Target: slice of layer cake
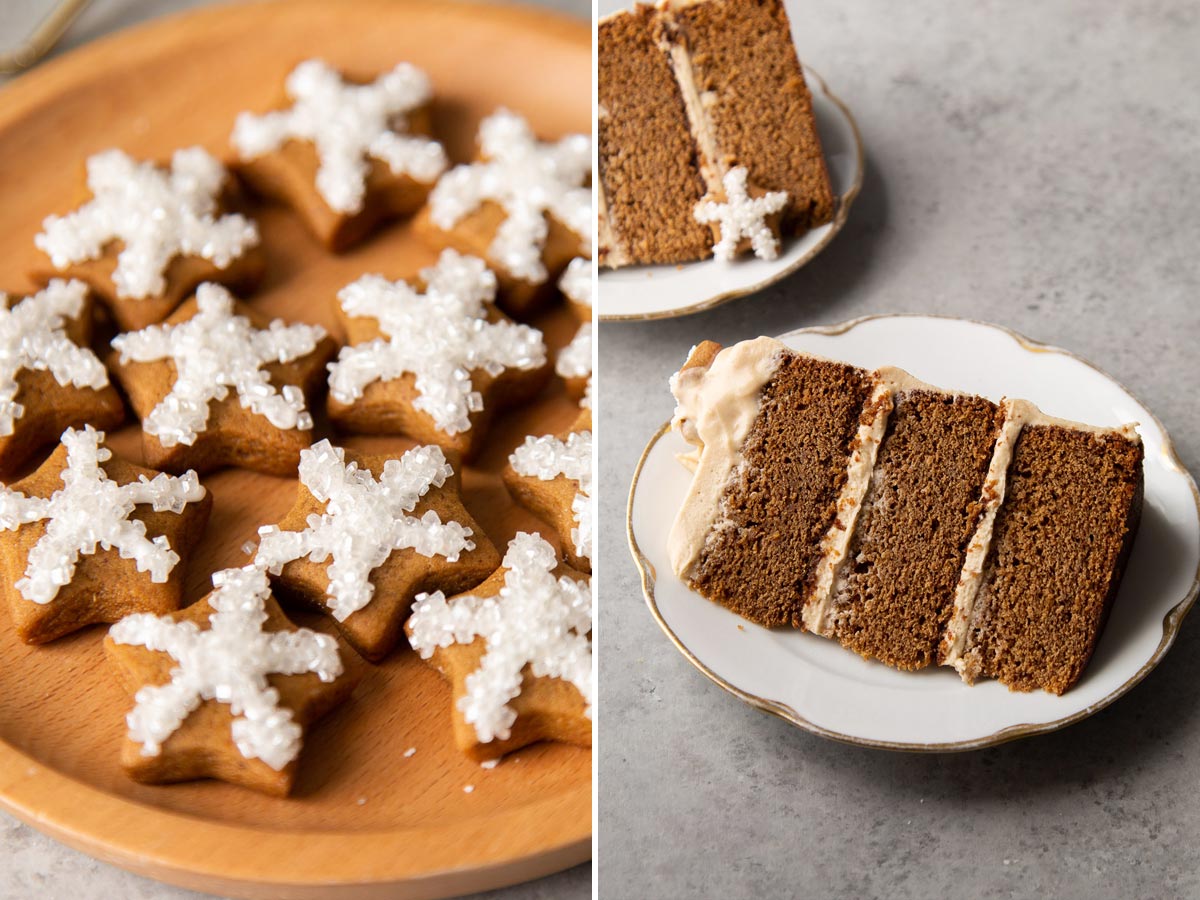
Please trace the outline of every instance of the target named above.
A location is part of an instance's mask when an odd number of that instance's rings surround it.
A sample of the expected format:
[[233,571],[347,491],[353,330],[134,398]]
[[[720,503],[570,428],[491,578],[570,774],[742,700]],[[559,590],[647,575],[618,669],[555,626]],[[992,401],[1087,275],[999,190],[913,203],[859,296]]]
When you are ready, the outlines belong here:
[[1096,645],[1135,534],[1141,505],[1142,448],[1134,428],[1102,429],[1048,418],[1024,401],[991,402],[981,397],[942,390],[891,367],[872,372],[788,349],[773,339],[760,338],[723,349],[709,341],[695,348],[671,385],[678,402],[674,424],[695,450],[682,458],[695,475],[668,539],[672,568],[693,590],[766,627],[790,624],[832,638],[860,654],[906,670],[938,663],[954,666],[967,682],[993,676],[1015,690],[1045,689],[1060,694],[1076,682]]
[[992,464],[988,507],[975,535],[951,621],[941,648],[940,662],[954,666],[969,684],[980,677],[996,678],[1014,690],[1042,689],[1061,695],[1077,682],[1092,654],[1120,584],[1139,521],[1143,494],[1143,447],[1133,427],[1102,429],[1051,418],[1026,401],[1007,402],[1004,430]]
[[[756,228],[767,238],[792,235],[831,220],[835,204],[806,85],[781,0],[665,0],[654,7],[640,5],[602,20],[599,26],[600,260],[607,266],[688,261],[709,257],[722,240],[722,229],[737,221],[739,233],[725,236],[736,252],[772,253],[749,239]],[[702,199],[733,214],[722,221],[711,208],[712,229],[697,220],[697,207]]]

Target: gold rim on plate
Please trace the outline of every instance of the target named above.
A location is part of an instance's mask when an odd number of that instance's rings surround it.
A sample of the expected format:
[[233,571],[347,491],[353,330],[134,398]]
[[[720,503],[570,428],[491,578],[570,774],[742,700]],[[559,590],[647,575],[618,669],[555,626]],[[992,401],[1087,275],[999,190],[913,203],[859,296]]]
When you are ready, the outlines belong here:
[[[1163,635],[1153,654],[1130,678],[1099,701],[1066,717],[1046,723],[1009,726],[984,737],[954,742],[930,743],[911,743],[875,740],[837,732],[815,724],[785,704],[744,691],[714,672],[687,647],[666,622],[655,600],[656,569],[639,547],[633,528],[633,505],[642,471],[651,451],[671,428],[668,422],[660,426],[643,450],[635,469],[627,501],[626,532],[630,550],[639,572],[646,604],[658,625],[688,662],[717,685],[750,705],[819,736],[855,746],[910,752],[957,752],[982,749],[1026,737],[1054,732],[1087,718],[1124,696],[1156,667],[1174,643],[1183,620],[1200,594],[1200,565],[1187,593],[1163,618]],[[1085,358],[1065,349],[1034,340],[1006,327],[970,318],[933,315],[868,315],[835,325],[797,329],[780,336],[780,340],[799,334],[841,335],[862,324],[879,319],[920,318],[954,320],[985,326],[1005,333],[1028,352],[1060,354],[1081,363],[1118,386],[1145,409],[1162,436],[1164,453],[1172,467],[1186,478],[1200,520],[1200,490],[1178,455],[1171,438],[1159,419],[1121,383]]]
[[861,190],[864,177],[865,159],[862,139],[855,118],[845,103],[832,93],[824,79],[813,69],[803,66],[806,82],[815,81],[821,94],[839,108],[849,125],[853,135],[856,161],[856,176],[852,185],[838,199],[837,209],[825,235],[803,255],[787,266],[778,270],[768,277],[754,284],[734,289],[696,303],[670,310],[648,313],[606,314],[600,310],[598,317],[600,322],[635,321],[648,321],[680,317],[711,309],[730,301],[762,290],[787,277],[809,262],[825,248],[840,231],[844,225],[851,207]]

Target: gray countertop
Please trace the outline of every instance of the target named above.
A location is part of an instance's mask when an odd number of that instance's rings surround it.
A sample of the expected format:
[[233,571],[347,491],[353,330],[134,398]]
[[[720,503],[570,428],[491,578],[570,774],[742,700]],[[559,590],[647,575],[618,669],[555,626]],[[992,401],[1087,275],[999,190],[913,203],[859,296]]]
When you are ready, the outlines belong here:
[[933,313],[986,319],[1079,353],[1112,374],[1160,416],[1191,472],[1200,471],[1200,416],[1194,383],[1200,372],[1200,94],[1195,89],[1200,8],[1189,2],[1090,3],[1085,0],[960,3],[808,0],[791,4],[802,55],[854,111],[867,149],[866,184],[843,233],[809,266],[759,295],[684,319],[600,327],[600,626],[601,719],[599,881],[603,897],[1072,897],[1200,897],[1200,622],[1189,621],[1163,664],[1130,694],[1100,714],[1056,734],[962,755],[907,755],[830,743],[744,705],[700,675],[673,649],[646,611],[624,535],[626,491],[644,443],[673,410],[666,381],[699,339],[736,340],[875,313]]
[[[0,900],[71,897],[77,900],[149,900],[184,900],[203,896],[145,879],[107,865],[60,844],[12,818],[0,812]],[[61,53],[122,27],[172,12],[206,5],[213,0],[95,0],[70,30],[54,53]],[[584,900],[591,896],[590,866],[586,864],[535,882],[482,895],[492,900]],[[41,13],[51,5],[51,0],[3,0],[0,4],[0,45],[11,46],[32,28]],[[591,5],[585,0],[525,0],[525,2],[583,16],[587,16]]]

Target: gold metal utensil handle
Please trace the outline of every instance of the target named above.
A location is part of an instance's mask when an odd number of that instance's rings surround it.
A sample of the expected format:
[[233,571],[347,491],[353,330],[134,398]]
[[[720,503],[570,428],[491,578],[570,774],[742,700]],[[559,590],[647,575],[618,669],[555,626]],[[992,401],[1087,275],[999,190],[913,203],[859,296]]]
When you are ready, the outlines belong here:
[[30,67],[48,53],[58,42],[75,19],[89,4],[91,0],[60,0],[26,39],[11,50],[0,54],[0,74],[13,74]]

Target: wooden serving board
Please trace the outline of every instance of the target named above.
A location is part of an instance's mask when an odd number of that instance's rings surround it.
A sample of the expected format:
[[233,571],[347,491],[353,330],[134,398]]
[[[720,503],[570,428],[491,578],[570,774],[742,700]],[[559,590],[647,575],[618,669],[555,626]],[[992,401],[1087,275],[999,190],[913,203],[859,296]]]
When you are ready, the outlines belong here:
[[[591,753],[555,743],[529,747],[486,771],[459,754],[451,743],[450,688],[406,646],[369,670],[351,702],[315,727],[306,743],[295,797],[281,801],[217,782],[147,787],[127,780],[117,762],[129,702],[103,658],[100,627],[36,649],[17,642],[0,612],[0,805],[40,829],[107,862],[190,888],[243,897],[434,897],[500,886],[550,873],[590,857]],[[0,289],[22,294],[32,287],[27,274],[44,263],[32,242],[46,213],[69,211],[79,201],[86,155],[114,146],[144,158],[164,158],[177,147],[200,144],[223,157],[236,112],[272,106],[292,65],[316,55],[352,74],[370,76],[406,59],[429,72],[436,90],[435,128],[456,161],[471,157],[477,122],[500,104],[518,111],[545,137],[590,130],[590,34],[586,24],[526,9],[432,0],[291,0],[214,8],[141,26],[49,63],[0,91]],[[404,224],[384,229],[361,248],[341,256],[328,255],[285,209],[255,208],[269,260],[269,276],[252,305],[288,319],[319,323],[340,335],[332,307],[337,290],[367,271],[404,278],[437,258]],[[203,479],[216,500],[211,522],[190,563],[188,602],[205,595],[213,570],[246,562],[241,545],[291,507],[298,482],[229,469]],[[501,418],[483,455],[464,476],[465,504],[501,549],[518,529],[554,533],[510,501],[499,476],[508,454],[527,433],[559,432],[575,419],[576,408],[557,379],[536,403]],[[535,319],[553,349],[565,345],[577,324],[562,307]],[[412,444],[403,439],[338,437],[318,420],[318,435],[375,452],[399,452]],[[137,423],[110,436],[116,451],[140,460]],[[295,621],[329,631],[328,620],[291,612]]]

